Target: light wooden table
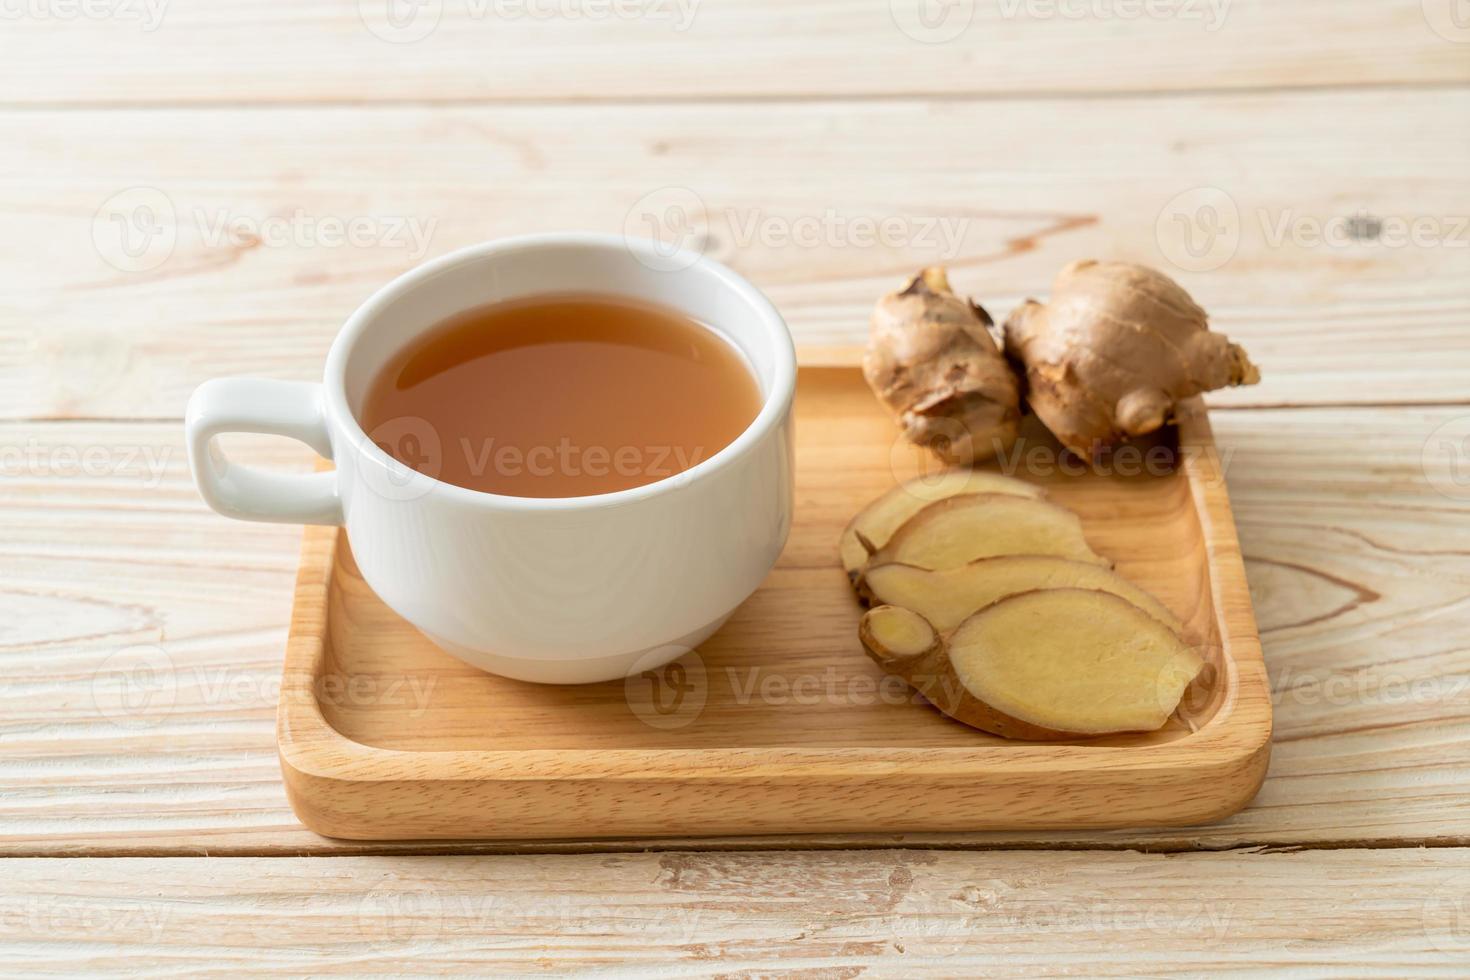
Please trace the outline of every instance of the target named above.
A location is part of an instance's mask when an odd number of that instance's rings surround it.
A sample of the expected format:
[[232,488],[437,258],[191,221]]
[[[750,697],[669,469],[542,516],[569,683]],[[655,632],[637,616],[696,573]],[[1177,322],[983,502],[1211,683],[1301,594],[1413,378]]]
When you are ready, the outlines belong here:
[[[1163,7],[1124,0],[954,0],[920,11],[915,0],[641,0],[431,0],[390,22],[384,1],[29,0],[4,6],[0,34],[0,474],[0,959],[7,973],[82,972],[127,964],[154,974],[616,970],[623,975],[1088,974],[1282,970],[1356,975],[1463,974],[1470,962],[1470,199],[1470,29],[1462,0],[1205,0]],[[322,840],[298,826],[284,800],[272,740],[276,689],[299,531],[231,523],[206,511],[190,485],[178,423],[188,391],[214,374],[314,378],[338,323],[371,289],[425,257],[505,234],[566,227],[641,231],[651,219],[733,263],[772,295],[804,345],[858,344],[872,299],[920,264],[947,259],[957,283],[1002,315],[1072,258],[1113,255],[1173,272],[1264,368],[1261,386],[1211,397],[1275,692],[1277,731],[1271,774],[1254,807],[1215,827],[1107,833],[658,842],[459,847],[369,846]],[[310,466],[299,446],[244,439],[233,448],[270,465]]]

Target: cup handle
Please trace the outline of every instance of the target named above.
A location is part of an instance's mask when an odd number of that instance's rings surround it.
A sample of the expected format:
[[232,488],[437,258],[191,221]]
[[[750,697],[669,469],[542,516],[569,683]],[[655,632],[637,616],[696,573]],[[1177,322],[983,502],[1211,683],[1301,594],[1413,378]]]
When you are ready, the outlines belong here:
[[207,381],[194,391],[186,408],[185,429],[189,460],[194,480],[207,505],[219,513],[239,520],[330,525],[342,524],[343,516],[335,471],[300,474],[277,473],[229,461],[213,441],[218,434],[234,432],[280,435],[304,442],[326,458],[332,457],[320,384],[249,378],[225,378]]

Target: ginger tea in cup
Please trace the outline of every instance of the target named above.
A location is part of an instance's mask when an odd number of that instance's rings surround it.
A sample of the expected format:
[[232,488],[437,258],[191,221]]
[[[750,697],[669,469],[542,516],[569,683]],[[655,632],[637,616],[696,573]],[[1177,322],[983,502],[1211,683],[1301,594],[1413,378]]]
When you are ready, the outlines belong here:
[[[333,543],[387,606],[449,653],[477,667],[518,680],[558,684],[612,682],[673,661],[711,636],[765,580],[785,546],[795,509],[793,404],[798,370],[790,331],[771,302],[739,274],[706,256],[623,235],[570,232],[518,237],[471,246],[408,271],[372,294],[348,317],[328,352],[321,383],[225,377],[203,383],[190,398],[185,425],[191,470],[207,504],[233,519],[343,526]],[[228,459],[216,439],[232,431],[272,434],[302,441],[335,465],[310,473],[279,472]]]
[[[678,311],[633,299],[607,295],[568,293],[531,297],[479,307],[456,315],[419,335],[376,373],[364,402],[360,421],[371,439],[401,463],[444,482],[491,494],[536,498],[578,497],[611,493],[667,479],[714,455],[735,440],[759,414],[763,398],[743,355],[722,334]],[[425,425],[437,436],[433,453],[413,434]]]

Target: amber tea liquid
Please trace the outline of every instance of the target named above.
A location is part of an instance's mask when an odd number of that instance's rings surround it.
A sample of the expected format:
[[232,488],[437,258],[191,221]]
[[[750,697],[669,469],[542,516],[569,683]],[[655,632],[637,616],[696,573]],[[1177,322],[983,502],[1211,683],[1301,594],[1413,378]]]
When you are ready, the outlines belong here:
[[402,463],[438,479],[470,489],[511,496],[547,498],[607,494],[669,478],[716,454],[745,430],[760,411],[762,400],[756,380],[740,353],[721,336],[678,311],[617,297],[559,293],[486,306],[454,316],[409,344],[382,369],[370,385],[359,420],[371,438]]

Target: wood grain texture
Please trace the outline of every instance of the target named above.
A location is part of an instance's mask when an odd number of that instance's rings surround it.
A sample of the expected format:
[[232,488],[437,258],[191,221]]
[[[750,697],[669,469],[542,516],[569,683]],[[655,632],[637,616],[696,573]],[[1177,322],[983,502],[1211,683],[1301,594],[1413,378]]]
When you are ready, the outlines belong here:
[[[837,3],[832,0],[624,0],[618,4],[559,0],[445,0],[398,8],[402,20],[390,25],[386,0],[310,0],[285,7],[260,0],[174,2],[126,5],[109,17],[8,14],[1,48],[11,81],[0,100],[11,104],[92,103],[347,103],[411,101],[668,99],[1068,92],[1116,92],[1470,81],[1470,65],[1430,23],[1450,12],[1421,8],[1420,0],[1214,0],[1149,6],[1162,15],[1148,15],[1137,5],[1085,2],[966,2],[927,9],[933,29],[925,29],[920,0]],[[220,50],[240,51],[227,73],[219,70]]]
[[575,975],[611,971],[618,976],[992,976],[1283,975],[1388,977],[1460,975],[1470,954],[1470,853],[1462,849],[1172,855],[1035,852],[939,853],[892,849],[859,853],[763,852],[452,858],[148,859],[6,860],[6,889],[0,900],[0,954],[12,972],[89,975],[126,968],[152,976],[216,976],[254,972],[297,975]]
[[[327,853],[358,847],[324,840],[301,828],[287,807],[273,742],[275,702],[300,533],[297,528],[234,524],[207,512],[191,487],[177,423],[11,423],[2,429],[5,540],[0,541],[0,593],[6,627],[0,651],[0,854]],[[1470,577],[1458,539],[1470,510],[1470,495],[1453,481],[1463,477],[1465,408],[1230,411],[1214,414],[1275,697],[1276,736],[1270,774],[1254,805],[1220,825],[1183,830],[1027,835],[933,835],[902,840],[938,847],[1056,844],[1174,849],[1252,844],[1454,843],[1465,840],[1468,785],[1463,762],[1470,751],[1470,664],[1459,640],[1470,627]],[[242,459],[268,465],[309,465],[306,451],[263,441],[240,449]],[[76,461],[95,446],[114,454],[116,469],[88,476]],[[887,836],[784,840],[824,846],[893,845]],[[166,463],[156,483],[126,454],[163,453]],[[648,843],[607,841],[579,848],[645,848]],[[700,845],[761,847],[761,840],[723,840]],[[34,451],[34,462],[18,458],[13,447]]]
[[923,468],[929,457],[894,443],[894,427],[855,369],[803,369],[795,393],[796,512],[789,541],[772,575],[713,638],[671,666],[607,684],[557,687],[493,678],[442,653],[371,593],[335,527],[307,530],[285,662],[278,735],[287,793],[299,818],[318,833],[346,839],[520,839],[631,836],[1046,829],[1206,823],[1238,811],[1258,789],[1269,757],[1270,698],[1230,508],[1204,411],[1196,401],[1181,407],[1178,441],[1069,473],[1060,470],[1060,448],[1042,429],[1026,431],[1004,472],[1044,487],[1050,499],[1081,516],[1091,546],[1185,621],[1185,633],[1209,666],[1177,719],[1156,733],[1040,745],[986,736],[942,716],[863,655],[857,639],[858,606],[838,557],[838,537],[853,513]]
[[[175,418],[200,380],[232,373],[314,380],[338,325],[376,288],[419,261],[477,241],[518,233],[571,228],[680,237],[731,264],[770,294],[803,346],[861,344],[874,300],[922,263],[949,262],[957,288],[979,297],[999,319],[1024,297],[1044,295],[1063,264],[1086,255],[1142,260],[1176,274],[1264,370],[1262,385],[1210,396],[1212,406],[1459,402],[1470,361],[1470,218],[1464,211],[1470,90],[1208,96],[726,104],[0,112],[0,128],[27,138],[0,140],[0,213],[11,232],[0,244],[8,285],[0,304],[0,418]],[[1406,242],[1411,221],[1421,221],[1419,245]]]

